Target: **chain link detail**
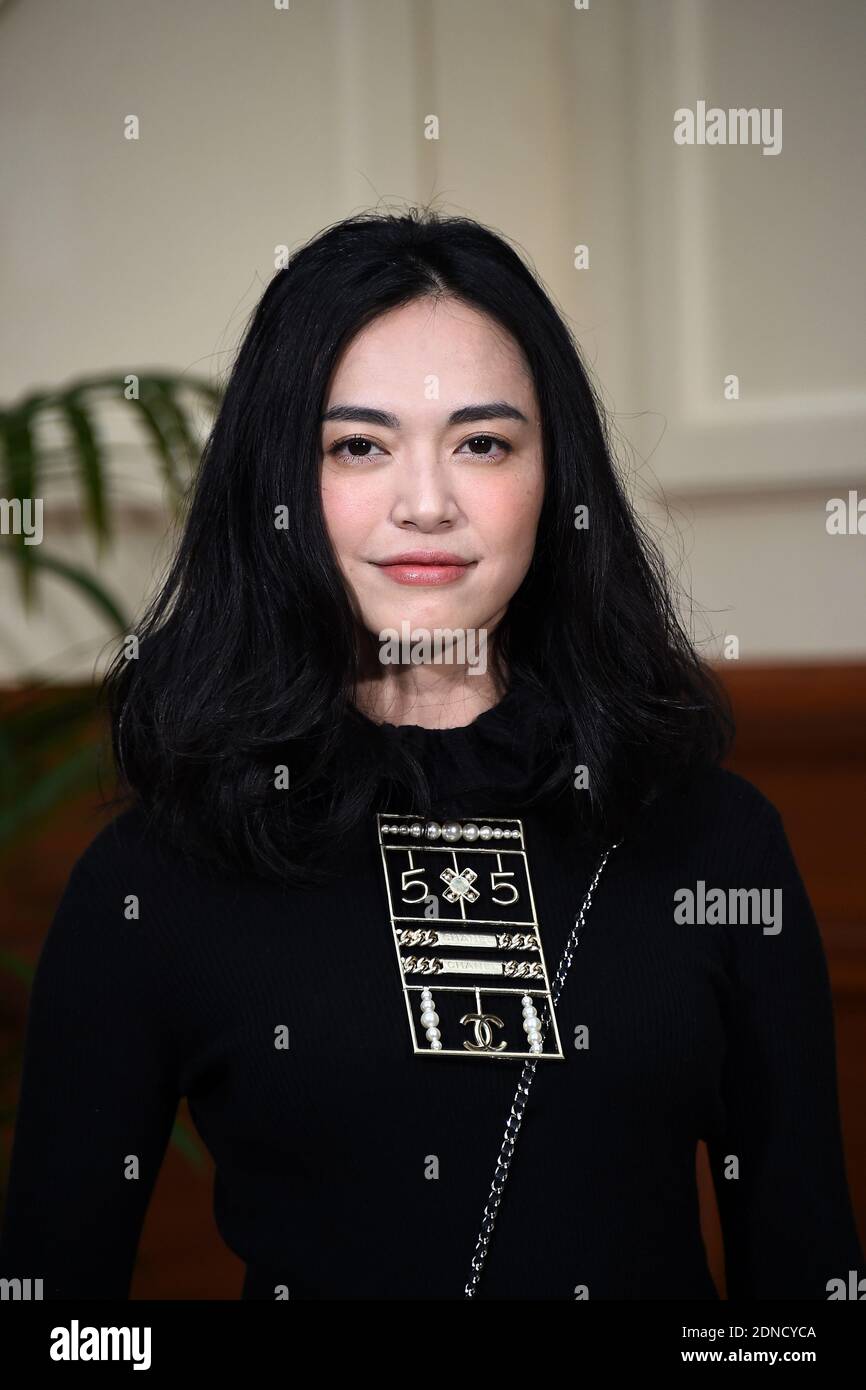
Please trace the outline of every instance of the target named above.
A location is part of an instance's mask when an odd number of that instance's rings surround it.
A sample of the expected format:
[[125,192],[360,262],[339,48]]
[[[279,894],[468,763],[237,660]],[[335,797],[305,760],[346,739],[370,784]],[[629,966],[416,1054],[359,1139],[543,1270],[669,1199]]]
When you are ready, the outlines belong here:
[[[473,1273],[464,1288],[464,1296],[469,1299],[475,1296],[487,1254],[504,1187],[508,1176],[516,1142],[537,1065],[537,1058],[524,1063],[508,1119],[471,1265]],[[553,1005],[558,1003],[560,993],[572,961],[593,895],[610,854],[621,845],[619,840],[605,851],[598,865],[564,949],[558,970],[550,991]],[[542,1037],[550,1021],[549,1011],[545,1003],[540,1021]]]

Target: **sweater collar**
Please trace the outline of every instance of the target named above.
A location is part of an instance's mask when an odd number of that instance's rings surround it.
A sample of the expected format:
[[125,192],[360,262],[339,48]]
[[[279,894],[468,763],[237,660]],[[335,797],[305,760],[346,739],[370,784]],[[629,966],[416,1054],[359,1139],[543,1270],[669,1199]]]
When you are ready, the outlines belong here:
[[352,706],[349,717],[355,730],[373,748],[385,778],[401,750],[408,748],[423,766],[433,794],[441,805],[452,804],[456,798],[474,815],[468,799],[478,797],[489,806],[524,801],[555,767],[555,754],[551,742],[554,708],[545,693],[523,684],[513,684],[499,702],[463,726],[434,730],[413,723],[399,725],[374,721]]

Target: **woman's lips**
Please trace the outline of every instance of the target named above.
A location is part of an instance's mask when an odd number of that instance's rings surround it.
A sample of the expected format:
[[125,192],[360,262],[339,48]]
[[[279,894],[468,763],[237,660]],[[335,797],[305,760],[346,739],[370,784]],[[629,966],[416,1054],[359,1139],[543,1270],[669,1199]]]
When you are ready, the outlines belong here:
[[472,561],[463,561],[449,554],[433,553],[423,556],[398,556],[391,561],[377,562],[377,566],[384,574],[395,582],[405,585],[424,585],[439,586],[452,583],[464,576],[478,562]]

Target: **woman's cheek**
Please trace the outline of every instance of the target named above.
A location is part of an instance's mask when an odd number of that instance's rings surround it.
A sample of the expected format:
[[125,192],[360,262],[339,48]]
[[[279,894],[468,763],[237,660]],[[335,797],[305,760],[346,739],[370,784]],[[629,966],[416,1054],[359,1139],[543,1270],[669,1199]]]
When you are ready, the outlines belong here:
[[491,491],[478,508],[479,534],[487,539],[490,554],[499,552],[502,556],[531,554],[534,548],[541,503],[539,490],[522,483],[513,485],[506,493],[501,489]]
[[322,486],[323,511],[328,530],[334,543],[340,547],[358,545],[370,531],[376,511],[374,500],[366,497],[355,488],[334,484]]

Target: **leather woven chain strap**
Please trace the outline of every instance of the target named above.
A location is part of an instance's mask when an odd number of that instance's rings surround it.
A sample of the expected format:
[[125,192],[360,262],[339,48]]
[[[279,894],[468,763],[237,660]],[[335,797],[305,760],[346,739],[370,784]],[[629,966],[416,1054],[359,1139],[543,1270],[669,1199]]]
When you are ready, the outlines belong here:
[[[464,1296],[471,1299],[476,1293],[506,1181],[509,1173],[517,1138],[537,1065],[537,1059],[524,1062],[509,1116],[471,1265],[473,1273],[464,1288]],[[610,855],[620,845],[619,840],[605,851],[598,865],[564,949],[556,977],[551,988],[551,995],[554,1006],[558,1003],[563,984],[571,964],[594,892]],[[542,1034],[550,1022],[546,1005],[539,1024]]]

